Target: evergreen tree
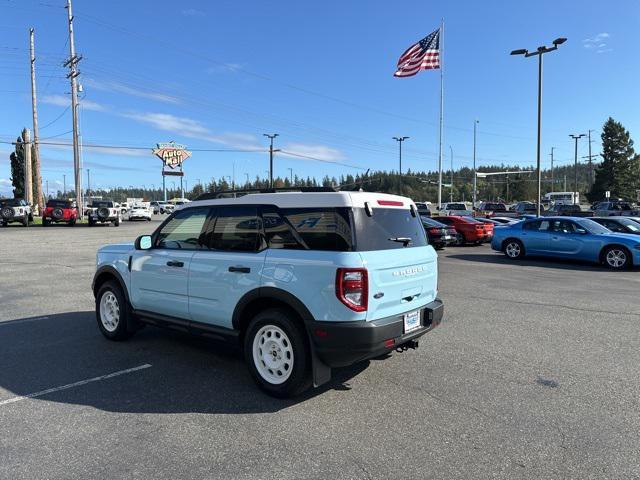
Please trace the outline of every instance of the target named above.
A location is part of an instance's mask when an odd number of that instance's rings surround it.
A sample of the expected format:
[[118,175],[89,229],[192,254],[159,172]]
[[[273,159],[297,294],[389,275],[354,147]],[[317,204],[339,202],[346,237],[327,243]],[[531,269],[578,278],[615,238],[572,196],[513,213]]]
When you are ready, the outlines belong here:
[[24,147],[22,138],[18,137],[16,141],[15,151],[10,154],[11,178],[14,198],[24,198],[25,192],[25,187],[24,182],[25,174]]
[[636,197],[636,189],[640,188],[640,156],[636,155],[633,146],[633,142],[628,131],[621,124],[610,117],[604,125],[602,135],[602,162],[596,169],[595,181],[588,196],[591,201],[596,201],[605,198],[605,192],[610,190],[612,198],[624,198],[629,200]]

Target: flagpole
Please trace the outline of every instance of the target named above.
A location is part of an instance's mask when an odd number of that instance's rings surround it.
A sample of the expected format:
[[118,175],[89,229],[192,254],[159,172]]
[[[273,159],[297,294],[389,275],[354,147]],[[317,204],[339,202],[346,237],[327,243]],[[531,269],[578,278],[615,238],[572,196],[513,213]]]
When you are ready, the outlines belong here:
[[439,160],[438,165],[439,169],[438,186],[438,209],[442,210],[442,175],[443,161],[442,157],[443,151],[443,121],[444,99],[444,78],[443,80],[444,68],[443,54],[444,48],[444,18],[442,18],[441,23],[439,52],[441,80],[440,91],[440,118],[439,141]]

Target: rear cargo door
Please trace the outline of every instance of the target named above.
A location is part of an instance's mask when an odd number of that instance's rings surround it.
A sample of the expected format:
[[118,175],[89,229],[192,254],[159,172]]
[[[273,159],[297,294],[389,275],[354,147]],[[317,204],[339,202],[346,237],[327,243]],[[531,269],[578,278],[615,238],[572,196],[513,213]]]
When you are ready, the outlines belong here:
[[368,215],[364,209],[354,209],[354,222],[356,226],[356,247],[368,272],[368,304],[367,321],[393,316],[419,309],[435,299],[437,292],[437,256],[433,248],[427,244],[425,233],[420,220],[406,208],[373,208],[373,215]]

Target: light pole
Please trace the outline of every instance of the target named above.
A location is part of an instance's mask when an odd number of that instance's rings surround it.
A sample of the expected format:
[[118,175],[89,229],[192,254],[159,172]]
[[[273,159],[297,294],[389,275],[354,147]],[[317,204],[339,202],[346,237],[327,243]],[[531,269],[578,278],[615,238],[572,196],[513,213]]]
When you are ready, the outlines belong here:
[[512,50],[511,55],[524,55],[525,57],[538,56],[539,60],[538,69],[538,111],[537,115],[538,119],[537,124],[537,204],[536,209],[538,218],[540,216],[541,196],[541,172],[540,157],[541,135],[541,120],[542,98],[542,78],[543,54],[559,49],[558,46],[566,42],[566,38],[560,37],[553,41],[553,47],[539,46],[535,52],[530,52],[525,49]]
[[273,188],[273,155],[274,151],[273,146],[274,139],[280,135],[276,133],[272,134],[264,134],[262,135],[270,139],[270,147],[269,152],[270,154],[269,159],[270,157],[269,170],[269,184],[270,188]]
[[289,170],[290,174],[290,186],[293,186],[293,170],[290,166],[289,168],[286,168]]
[[250,184],[249,179],[249,173],[245,172],[244,174],[246,177],[246,181],[245,188],[248,188],[249,184]]
[[400,194],[402,194],[402,143],[406,140],[410,138],[411,137],[406,136],[396,137],[391,137],[398,142],[399,146],[399,176]]
[[553,192],[555,191],[554,174],[554,151],[555,147],[551,147],[551,151],[550,155],[551,159],[551,191]]
[[66,195],[66,174],[63,174],[63,199]]
[[576,195],[578,191],[578,166],[577,159],[578,139],[586,136],[586,134],[572,134],[568,135],[575,140],[575,147],[574,170],[574,192],[572,195],[573,199],[573,203],[576,204]]
[[476,163],[476,156],[477,134],[477,125],[480,121],[476,119],[474,122],[474,128],[473,151],[473,182],[472,209],[475,209],[477,198],[477,186]]
[[453,150],[451,145],[450,144],[451,160],[451,175],[450,184],[451,182],[450,189],[450,202],[453,203]]

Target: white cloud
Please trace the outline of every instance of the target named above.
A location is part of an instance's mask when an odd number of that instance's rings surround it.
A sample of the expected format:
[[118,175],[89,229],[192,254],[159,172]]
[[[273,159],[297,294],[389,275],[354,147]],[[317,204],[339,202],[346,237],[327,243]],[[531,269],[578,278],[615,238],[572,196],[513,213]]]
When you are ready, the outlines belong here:
[[[99,146],[88,146],[86,145],[82,147],[83,151],[101,155],[116,156],[139,157],[150,157],[152,148],[146,149],[124,148],[114,148]],[[63,150],[68,151],[72,149],[72,144],[61,144],[47,144],[42,146],[43,149]]]
[[235,63],[225,63],[211,66],[206,69],[206,72],[210,74],[225,73],[234,73],[240,70],[245,68],[246,66],[245,64]]
[[[63,95],[45,95],[42,99],[43,103],[57,106],[66,107],[70,106],[71,99]],[[99,111],[105,111],[106,109],[104,106],[92,101],[84,99],[82,99],[79,101],[81,108],[88,110]]]
[[86,78],[84,84],[90,86],[97,90],[119,93],[122,93],[126,95],[158,101],[166,103],[176,104],[180,104],[181,102],[178,98],[164,93],[150,91],[138,89],[118,82],[112,81],[105,82],[96,80],[91,78]]
[[[291,143],[282,147],[283,152],[282,155],[286,156],[293,156],[298,155],[326,161],[338,161],[346,159],[342,152],[336,149],[322,145],[310,145],[298,143]],[[293,154],[289,155],[287,153]]]
[[181,15],[191,17],[196,17],[205,16],[205,14],[203,11],[195,9],[196,8],[190,8],[181,11]]
[[12,186],[12,184],[11,180],[8,179],[0,178],[0,187],[7,187]]
[[170,132],[188,137],[199,137],[210,135],[210,131],[198,121],[184,117],[180,117],[165,113],[143,112],[145,113],[132,113],[122,114],[123,116],[151,126],[157,129]]
[[606,32],[602,32],[590,38],[583,39],[583,44],[584,48],[589,49],[597,49],[597,53],[602,53],[607,52],[613,50],[611,48],[607,48],[607,44],[606,39],[610,38],[610,34]]

